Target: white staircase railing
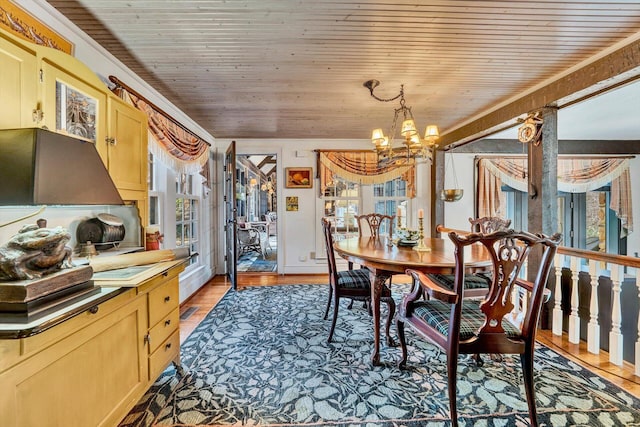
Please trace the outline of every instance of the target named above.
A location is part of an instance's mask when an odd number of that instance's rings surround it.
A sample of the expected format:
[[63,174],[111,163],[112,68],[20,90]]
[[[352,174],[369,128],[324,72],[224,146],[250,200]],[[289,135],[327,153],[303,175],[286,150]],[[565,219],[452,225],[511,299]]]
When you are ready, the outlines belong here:
[[[624,287],[626,298],[630,297],[627,287],[634,286],[634,291],[630,294],[639,301],[636,305],[640,307],[640,286],[636,273],[640,267],[640,259],[627,256],[614,255],[565,247],[559,247],[555,260],[555,279],[551,325],[552,335],[562,336],[564,319],[568,319],[566,335],[569,342],[578,344],[581,339],[581,322],[580,313],[588,308],[588,322],[586,326],[586,342],[588,351],[595,354],[601,351],[601,316],[610,315],[611,326],[608,332],[609,344],[609,359],[611,363],[619,366],[623,365],[625,339],[635,343],[633,358],[627,362],[634,364],[635,375],[640,377],[640,317],[637,310],[623,310],[622,292]],[[611,304],[604,308],[598,297],[601,285],[600,281],[603,277],[611,280]],[[581,275],[588,275],[588,293],[583,291],[582,295],[588,295],[589,301],[580,301],[579,283]],[[634,333],[624,336],[622,328],[623,322],[638,318]],[[562,269],[570,269],[571,279],[564,283],[569,285],[569,293],[562,294]],[[563,307],[571,307],[567,312],[563,312]]]

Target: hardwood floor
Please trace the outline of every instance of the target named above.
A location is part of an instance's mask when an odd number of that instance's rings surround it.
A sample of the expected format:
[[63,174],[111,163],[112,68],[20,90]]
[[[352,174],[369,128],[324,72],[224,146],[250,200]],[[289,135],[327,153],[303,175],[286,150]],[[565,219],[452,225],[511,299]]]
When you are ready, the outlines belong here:
[[[567,337],[561,338],[553,336],[549,330],[539,330],[538,335],[538,341],[577,363],[607,379],[640,399],[640,377],[634,375],[634,368],[626,362],[623,368],[610,363],[606,352],[602,352],[598,355],[593,355],[586,350],[586,343],[576,344],[569,344]],[[216,276],[206,284],[190,298],[181,305],[180,335],[182,343],[231,287],[225,276]],[[283,275],[262,273],[256,274],[244,273],[238,275],[238,290],[251,286],[264,286],[294,284],[310,284],[328,282],[327,275]],[[410,280],[407,276],[397,276],[396,283],[406,282]],[[192,313],[183,321],[186,312]]]

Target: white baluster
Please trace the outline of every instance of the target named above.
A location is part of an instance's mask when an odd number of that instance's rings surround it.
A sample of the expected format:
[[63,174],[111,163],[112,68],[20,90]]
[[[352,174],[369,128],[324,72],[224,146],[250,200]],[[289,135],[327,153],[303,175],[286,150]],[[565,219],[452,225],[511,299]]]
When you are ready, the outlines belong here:
[[562,331],[563,315],[561,306],[562,300],[561,283],[561,279],[564,256],[556,253],[554,260],[555,274],[554,302],[552,326],[552,331],[553,335],[562,336]]
[[611,316],[612,324],[612,328],[609,334],[609,348],[610,362],[620,366],[622,365],[623,355],[623,337],[621,331],[621,284],[624,277],[624,267],[620,265],[612,265],[611,269],[612,291],[612,311]]
[[578,344],[580,341],[580,319],[578,314],[579,300],[578,277],[579,279],[579,258],[575,257],[571,257],[570,267],[572,276],[571,295],[571,313],[569,317],[569,325],[568,336],[569,342]]
[[600,326],[598,322],[599,311],[598,296],[599,271],[598,266],[599,262],[592,260],[588,260],[589,271],[591,283],[590,314],[590,318],[587,330],[587,343],[588,351],[595,354],[598,354],[600,349]]
[[[638,337],[636,341],[635,348],[635,375],[640,377],[640,316],[638,316],[638,322],[637,329]],[[639,269],[635,268],[635,274],[636,288],[638,292],[639,301],[640,299],[640,284],[638,280],[638,274],[640,273]]]

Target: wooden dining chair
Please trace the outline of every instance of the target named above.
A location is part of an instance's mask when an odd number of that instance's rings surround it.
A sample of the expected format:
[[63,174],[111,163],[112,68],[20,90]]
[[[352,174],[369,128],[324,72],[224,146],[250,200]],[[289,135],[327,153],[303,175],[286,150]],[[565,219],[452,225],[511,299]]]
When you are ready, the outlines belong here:
[[[359,235],[364,236],[369,235],[373,237],[380,237],[381,229],[385,229],[389,237],[393,235],[395,215],[387,215],[376,213],[359,215],[355,216],[358,226]],[[368,229],[369,230],[368,234],[364,231]]]
[[[484,234],[502,230],[507,230],[511,223],[511,219],[505,219],[498,217],[484,217],[476,219],[468,218],[471,225],[471,233],[478,232]],[[485,273],[479,272],[476,274],[465,276],[465,297],[483,297],[488,289],[491,278]],[[454,275],[450,274],[428,274],[428,277],[442,286],[451,289],[454,281]],[[439,224],[435,229],[440,232],[449,232],[453,231],[460,235],[467,234],[467,232],[446,228]],[[479,357],[476,362],[481,365],[482,361]]]
[[470,218],[468,219],[471,225],[471,232],[489,233],[500,230],[505,230],[509,228],[511,224],[511,220],[498,217],[492,217],[486,216],[479,218]]
[[[371,214],[356,215],[355,218],[357,222],[359,237],[368,236],[379,238],[381,235],[381,230],[385,229],[389,238],[392,238],[394,229],[395,215],[387,215],[376,213],[369,213]],[[392,277],[390,277],[387,283],[390,288],[392,281]],[[349,261],[349,268],[353,269],[353,263]],[[350,309],[352,307],[353,301],[349,307]]]
[[[480,353],[519,354],[523,373],[525,391],[531,425],[538,426],[537,420],[533,379],[533,362],[536,331],[545,294],[545,288],[555,253],[561,238],[560,233],[549,237],[510,230],[485,234],[474,233],[462,236],[452,231],[449,236],[455,247],[455,278],[452,289],[442,287],[424,274],[415,270],[407,270],[414,280],[411,292],[404,297],[399,309],[396,322],[401,349],[400,368],[405,368],[407,360],[407,345],[404,326],[408,325],[419,334],[445,351],[447,358],[447,377],[450,414],[452,426],[457,426],[456,386],[458,355]],[[465,282],[465,270],[464,248],[473,244],[482,244],[492,258],[492,278],[486,298],[482,300],[463,298]],[[519,324],[512,323],[509,315],[515,308],[510,295],[517,286],[528,291],[529,298]],[[530,253],[535,250],[541,250],[542,255],[533,283],[519,278],[520,271]],[[428,300],[419,299],[423,292],[430,296]],[[529,263],[529,269],[535,268]]]
[[[326,321],[332,301],[334,305],[332,323],[327,341],[331,342],[334,332],[338,314],[339,303],[341,298],[348,298],[352,300],[358,300],[370,302],[371,294],[371,282],[369,270],[364,268],[358,269],[350,269],[342,271],[337,271],[336,264],[335,255],[333,247],[332,224],[328,219],[321,218],[328,263],[330,289],[324,317]],[[390,289],[384,286],[381,301],[387,303],[389,312],[386,324],[385,331],[387,342],[391,342],[390,331],[391,322],[395,314],[396,305],[391,295]],[[370,304],[367,304],[368,308],[368,313],[371,314]]]

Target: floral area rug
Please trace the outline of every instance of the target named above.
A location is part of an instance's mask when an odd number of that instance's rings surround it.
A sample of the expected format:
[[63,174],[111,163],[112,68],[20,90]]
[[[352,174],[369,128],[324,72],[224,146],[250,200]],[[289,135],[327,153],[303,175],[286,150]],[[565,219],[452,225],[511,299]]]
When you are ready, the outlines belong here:
[[[326,343],[330,320],[322,320],[328,292],[328,285],[289,285],[251,288],[227,294],[183,344],[181,352],[184,373],[169,367],[123,421],[120,427],[161,426],[395,426],[409,427],[450,425],[448,408],[445,354],[408,331],[410,358],[406,372],[396,368],[401,350],[383,345],[381,351],[382,366],[372,367],[370,360],[372,345],[371,318],[359,302],[348,310],[348,301],[342,301],[333,344]],[[535,380],[539,421],[542,426],[640,426],[640,401],[619,388],[543,346],[538,346],[535,359]],[[489,360],[480,368],[468,357],[460,356],[457,385],[460,426],[528,426],[529,421],[518,356],[506,357],[500,362]],[[399,300],[407,285],[394,285],[394,297]]]

